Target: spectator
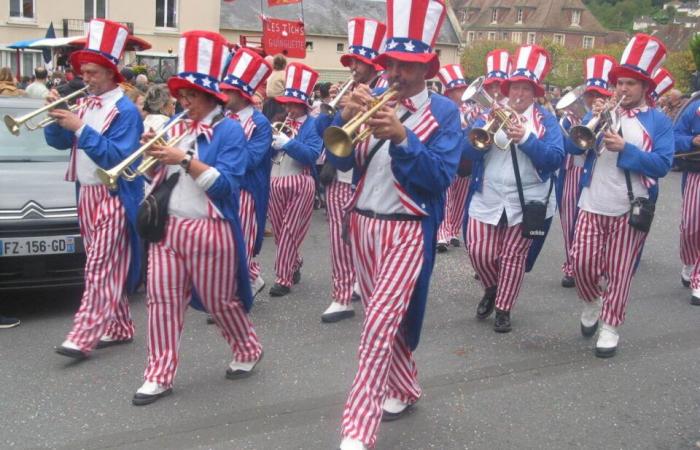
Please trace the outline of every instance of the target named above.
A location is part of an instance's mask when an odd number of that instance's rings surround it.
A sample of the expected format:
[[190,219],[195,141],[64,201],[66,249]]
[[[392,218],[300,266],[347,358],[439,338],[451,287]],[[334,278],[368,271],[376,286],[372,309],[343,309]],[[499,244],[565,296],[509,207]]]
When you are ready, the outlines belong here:
[[167,86],[162,84],[152,86],[148,89],[143,102],[143,110],[145,114],[144,123],[144,130],[151,130],[156,131],[162,127],[171,117],[175,112],[175,101],[171,96]]
[[312,108],[309,114],[313,117],[319,116],[320,112],[320,107],[322,103],[328,104],[332,100],[330,92],[331,83],[320,83],[315,86],[318,87],[318,97],[313,103]]
[[286,59],[283,55],[279,54],[273,58],[273,70],[267,81],[266,94],[267,97],[275,97],[284,95],[285,81],[285,71],[287,63]]
[[142,91],[143,92],[147,92],[149,88],[149,81],[147,75],[143,74],[140,74],[136,76],[135,81],[135,87]]
[[22,90],[17,88],[16,84],[15,79],[10,68],[4,67],[0,69],[0,95],[7,96],[22,96],[26,93]]
[[0,329],[6,329],[15,327],[19,325],[20,325],[20,320],[16,318],[0,315]]
[[31,77],[24,75],[26,76],[22,76],[17,86],[19,89],[26,90],[27,86],[28,86],[34,81],[34,77],[29,78]]
[[129,68],[125,67],[119,72],[123,77],[125,81],[119,84],[123,90],[126,95],[129,96],[130,92],[136,89],[134,85],[135,78],[135,74],[133,70]]
[[35,81],[26,88],[26,92],[29,97],[34,98],[44,99],[48,95],[49,91],[47,85],[48,73],[46,69],[42,67],[37,67],[34,72],[35,74]]
[[126,95],[137,107],[142,117],[145,118],[146,114],[144,110],[144,102],[145,94],[137,88],[133,87],[132,86],[131,90],[125,91],[124,95]]
[[674,121],[679,112],[684,106],[686,102],[680,90],[676,89],[672,89],[663,97],[667,97],[666,104],[664,110],[669,117]]

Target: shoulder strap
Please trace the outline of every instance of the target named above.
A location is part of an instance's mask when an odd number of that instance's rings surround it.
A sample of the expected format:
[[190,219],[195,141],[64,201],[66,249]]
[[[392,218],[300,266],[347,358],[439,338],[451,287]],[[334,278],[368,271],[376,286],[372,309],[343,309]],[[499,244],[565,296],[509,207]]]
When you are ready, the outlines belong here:
[[[371,163],[372,159],[379,149],[386,143],[386,139],[384,139],[379,141],[373,146],[368,155],[367,160],[362,169],[362,174],[364,174],[368,168],[370,163]],[[413,114],[409,111],[406,111],[399,120],[402,124]]]
[[[633,202],[635,197],[634,196],[631,180],[630,170],[626,169],[624,171],[628,198],[630,202]],[[618,131],[619,135],[624,138],[621,126]],[[618,153],[618,157],[619,159],[619,155]]]
[[[525,208],[525,202],[521,179],[518,161],[516,153],[515,145],[511,140],[510,147],[511,155],[519,198],[522,210],[526,209]],[[548,206],[549,199],[550,199],[554,184],[554,177],[550,177],[550,184],[549,189],[547,195],[545,199],[545,206]]]

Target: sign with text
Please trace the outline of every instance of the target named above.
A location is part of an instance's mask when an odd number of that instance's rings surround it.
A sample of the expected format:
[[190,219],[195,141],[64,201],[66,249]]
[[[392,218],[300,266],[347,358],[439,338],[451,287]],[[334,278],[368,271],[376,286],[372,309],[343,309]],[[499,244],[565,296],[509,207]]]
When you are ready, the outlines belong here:
[[268,18],[263,18],[263,48],[267,54],[272,55],[281,53],[292,58],[305,58],[306,54],[306,44],[304,26],[303,21],[292,21]]

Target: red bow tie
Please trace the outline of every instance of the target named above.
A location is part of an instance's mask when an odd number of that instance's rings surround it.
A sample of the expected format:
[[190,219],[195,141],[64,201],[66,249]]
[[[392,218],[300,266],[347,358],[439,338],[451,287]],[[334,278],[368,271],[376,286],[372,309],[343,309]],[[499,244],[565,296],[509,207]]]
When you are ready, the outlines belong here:
[[414,103],[410,98],[406,98],[406,99],[401,100],[401,104],[408,110],[413,113],[417,111],[417,108]]
[[84,102],[87,109],[91,109],[91,110],[96,108],[98,109],[102,108],[102,101],[101,97],[97,96],[89,96],[85,98]]
[[209,125],[193,120],[187,119],[182,122],[178,128],[178,132],[174,133],[180,135],[178,134],[186,133],[194,135],[196,137],[200,135],[204,135],[207,140],[210,141],[213,135],[213,128]]
[[631,118],[635,117],[637,115],[642,112],[646,112],[648,108],[645,106],[641,106],[643,107],[631,108],[632,109],[619,108],[619,110],[620,114],[628,117]]
[[301,122],[297,120],[290,119],[288,123],[294,130],[298,132],[301,126],[302,126],[302,122]]
[[240,116],[236,113],[230,112],[232,111],[227,111],[226,113],[226,117],[239,121],[240,121]]

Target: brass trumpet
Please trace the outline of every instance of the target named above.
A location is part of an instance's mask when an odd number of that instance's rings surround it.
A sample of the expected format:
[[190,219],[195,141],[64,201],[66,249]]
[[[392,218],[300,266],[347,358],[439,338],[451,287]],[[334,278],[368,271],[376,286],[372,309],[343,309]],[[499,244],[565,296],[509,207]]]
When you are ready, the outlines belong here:
[[[34,131],[52,124],[57,121],[51,117],[47,117],[35,125],[30,124],[30,120],[42,114],[50,111],[87,92],[88,86],[82,88],[53,102],[31,112],[19,117],[13,117],[9,115],[4,115],[4,122],[10,132],[15,136],[19,136],[22,125],[29,131]],[[67,108],[73,113],[80,107],[77,105],[71,105]]]
[[373,101],[370,109],[363,113],[359,113],[345,124],[341,127],[333,126],[327,128],[323,136],[323,140],[327,150],[337,157],[346,157],[352,153],[352,149],[354,145],[367,139],[371,136],[372,130],[367,128],[360,132],[360,128],[378,111],[389,102],[395,99],[398,95],[398,91],[393,87],[388,89],[382,94],[376,97]]
[[292,127],[289,123],[290,119],[288,115],[283,122],[275,122],[271,124],[272,130],[273,135],[277,135],[281,132],[291,138],[295,137],[297,133]]
[[597,140],[605,132],[609,130],[616,132],[619,130],[621,124],[619,115],[616,110],[620,107],[626,96],[622,96],[618,102],[612,106],[609,101],[606,108],[600,113],[596,115],[585,125],[580,125],[572,127],[569,133],[571,139],[576,146],[585,150],[590,150],[595,148]]
[[185,120],[185,116],[187,109],[175,117],[171,122],[160,129],[155,136],[148,141],[117,165],[107,171],[101,168],[96,169],[96,174],[100,181],[111,190],[116,190],[119,177],[131,182],[138,177],[146,174],[159,161],[154,157],[150,156],[143,159],[135,170],[130,167],[148,150],[154,145],[160,145],[172,147],[176,146],[188,133],[183,133],[176,137],[165,140],[165,135],[176,125]]
[[564,127],[564,121],[568,118],[570,122],[576,124],[580,123],[588,112],[588,110],[584,99],[585,85],[580,85],[575,88],[566,94],[559,100],[555,106],[556,110],[561,113],[561,118],[559,122],[560,127],[565,137],[569,137],[569,133]]
[[320,113],[330,116],[334,116],[337,112],[337,108],[338,104],[342,98],[353,85],[355,80],[351,77],[343,86],[333,100],[327,104],[323,103],[320,106]]

